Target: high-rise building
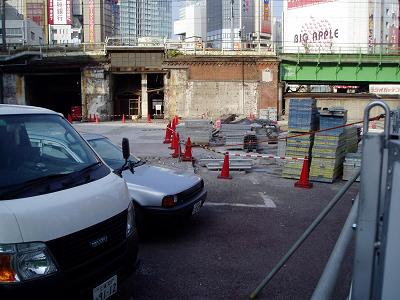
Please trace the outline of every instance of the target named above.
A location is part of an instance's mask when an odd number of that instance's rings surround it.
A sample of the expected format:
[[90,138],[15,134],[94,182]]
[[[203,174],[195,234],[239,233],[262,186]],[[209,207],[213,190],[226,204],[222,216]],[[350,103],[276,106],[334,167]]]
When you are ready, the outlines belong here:
[[128,43],[132,41],[134,44],[138,37],[139,38],[144,37],[161,39],[170,38],[172,34],[172,0],[120,0],[120,34],[123,40]]
[[284,52],[333,53],[371,53],[383,51],[388,52],[399,49],[399,1],[386,1],[382,0],[366,1],[331,0],[290,0],[284,3]]
[[117,34],[120,29],[115,27],[118,26],[118,22],[115,22],[115,18],[119,18],[119,9],[115,7],[117,6],[118,0],[88,0],[84,1],[83,8],[83,27],[84,43],[96,43],[105,42],[109,38],[113,37]]
[[269,47],[272,33],[271,24],[271,0],[207,0],[207,46],[215,48],[224,49],[259,48],[264,48]]
[[179,20],[174,22],[174,35],[177,35],[183,41],[188,42],[192,42],[205,41],[207,36],[207,31],[206,4],[206,0],[188,0],[181,4],[183,4],[179,12]]

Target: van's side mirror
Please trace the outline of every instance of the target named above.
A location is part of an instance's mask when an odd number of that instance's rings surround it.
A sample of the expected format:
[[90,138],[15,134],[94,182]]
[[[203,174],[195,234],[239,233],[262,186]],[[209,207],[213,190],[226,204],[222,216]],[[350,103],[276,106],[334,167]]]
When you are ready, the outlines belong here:
[[127,138],[123,138],[122,141],[122,146],[123,158],[126,160],[128,160],[130,156],[130,151],[129,140]]

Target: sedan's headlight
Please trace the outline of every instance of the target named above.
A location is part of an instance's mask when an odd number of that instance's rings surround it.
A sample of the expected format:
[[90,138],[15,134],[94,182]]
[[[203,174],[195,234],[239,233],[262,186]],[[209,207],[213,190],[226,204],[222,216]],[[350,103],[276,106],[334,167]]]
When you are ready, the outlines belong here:
[[134,206],[132,201],[131,201],[128,208],[127,221],[126,233],[126,237],[128,237],[134,232],[135,228],[135,221]]
[[57,271],[57,268],[51,255],[47,247],[44,243],[23,243],[21,244],[0,244],[0,283],[13,282],[20,282],[26,280],[34,279],[51,274]]

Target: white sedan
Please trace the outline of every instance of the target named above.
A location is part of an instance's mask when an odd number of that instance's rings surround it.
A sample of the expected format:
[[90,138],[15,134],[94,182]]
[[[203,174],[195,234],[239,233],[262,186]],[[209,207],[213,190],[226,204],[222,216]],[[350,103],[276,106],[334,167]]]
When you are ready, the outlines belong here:
[[[127,167],[122,171],[122,175],[126,182],[131,196],[136,206],[137,219],[141,222],[142,217],[146,219],[151,216],[162,217],[188,217],[197,213],[203,205],[207,195],[203,180],[197,175],[183,171],[177,171],[165,168],[154,166],[131,155],[128,161]],[[122,167],[125,162],[122,157],[122,152],[121,148],[114,144],[107,138],[98,134],[83,133],[82,135],[109,166],[115,171]]]

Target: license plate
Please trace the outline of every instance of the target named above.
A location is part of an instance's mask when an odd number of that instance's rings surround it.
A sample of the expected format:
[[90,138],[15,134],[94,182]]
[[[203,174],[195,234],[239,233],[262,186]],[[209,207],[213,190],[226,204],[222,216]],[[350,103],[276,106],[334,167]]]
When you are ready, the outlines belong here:
[[117,275],[115,275],[103,283],[93,289],[93,299],[96,300],[104,300],[108,298],[117,293]]
[[202,206],[202,201],[198,201],[200,202],[195,203],[193,207],[192,214],[193,215],[197,213],[198,213],[198,212]]

